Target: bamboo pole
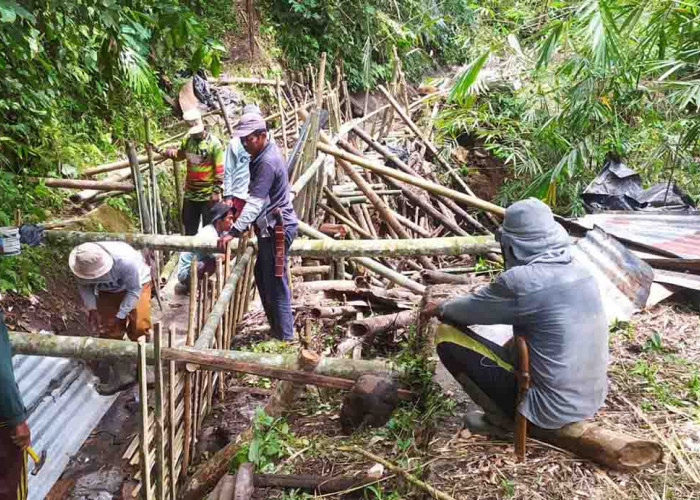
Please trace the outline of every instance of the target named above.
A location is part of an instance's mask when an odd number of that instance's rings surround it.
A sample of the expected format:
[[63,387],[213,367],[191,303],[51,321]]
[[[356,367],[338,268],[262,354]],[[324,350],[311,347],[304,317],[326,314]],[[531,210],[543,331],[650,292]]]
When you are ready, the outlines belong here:
[[282,103],[282,96],[281,83],[278,75],[276,78],[276,92],[277,102],[279,110],[281,120],[282,134],[283,147],[284,157],[286,160],[288,157],[288,150],[287,135],[286,126],[287,124]]
[[157,226],[156,221],[158,220],[157,207],[157,185],[155,167],[152,146],[151,147],[150,124],[149,120],[147,116],[144,117],[144,124],[146,139],[146,149],[148,158],[150,179],[150,190],[149,195],[151,198],[150,208],[151,206],[151,220],[153,221],[152,230],[153,234],[157,234]]
[[143,225],[142,229],[144,233],[152,233],[152,224],[153,222],[150,216],[151,213],[150,206],[147,201],[143,179],[140,168],[135,164],[134,160],[136,156],[136,150],[134,144],[130,140],[128,147],[128,155],[132,162],[132,169],[135,176],[134,182],[137,189],[137,195],[141,203],[143,218]]
[[182,183],[181,179],[179,163],[174,159],[172,160],[173,178],[175,187],[176,199],[177,206],[176,207],[178,227],[180,233],[184,233],[183,223],[182,218],[183,202],[183,198]]
[[43,177],[26,177],[25,180],[32,183],[42,183],[47,187],[74,189],[87,189],[105,191],[115,191],[126,192],[134,190],[134,184],[126,182],[74,179],[49,178]]
[[[227,77],[225,78],[213,78],[209,80],[211,84],[222,85],[245,84],[261,85],[276,86],[277,84],[276,80],[272,79],[267,79],[255,77]],[[280,84],[282,86],[286,86],[286,84],[283,80]]]
[[[305,257],[351,257],[355,258],[368,257],[408,257],[426,255],[481,255],[485,252],[498,252],[499,248],[493,237],[484,235],[476,236],[408,239],[404,240],[334,240],[313,228],[303,223],[305,234],[321,241],[302,239],[295,239],[290,249],[290,254]],[[46,232],[48,242],[76,245],[88,241],[124,241],[137,248],[156,248],[166,250],[216,253],[220,251],[215,245],[195,237],[164,235],[149,235],[121,233],[85,233],[69,231],[49,230]],[[250,240],[248,247],[254,245]]]
[[325,87],[325,83],[326,63],[327,55],[325,51],[321,55],[319,66],[318,81],[318,85],[315,89],[316,93],[316,107],[319,111],[323,106],[323,99]]
[[[366,257],[353,257],[352,261],[382,276],[396,284],[407,288],[418,293],[423,293],[425,287],[418,283],[405,277],[399,273],[378,262]],[[299,224],[299,231],[311,237],[321,240],[321,244],[327,244],[334,240],[313,228],[300,221]],[[343,242],[346,243],[359,243],[359,241]],[[375,241],[368,240],[373,243]]]
[[249,247],[240,258],[230,275],[225,287],[223,289],[221,295],[212,309],[206,322],[202,328],[199,337],[195,343],[195,347],[200,348],[205,348],[210,346],[213,338],[235,289],[238,280],[253,252],[253,248]]
[[[375,208],[380,213],[382,218],[397,234],[402,239],[410,239],[410,237],[405,229],[394,216],[394,214],[369,185],[366,180],[361,177],[358,173],[353,170],[349,164],[339,158],[338,163],[349,177],[353,180],[358,187],[369,199]],[[438,269],[427,256],[421,256],[419,259],[422,265],[428,269]]]
[[146,350],[145,341],[142,336],[137,344],[138,368],[139,392],[140,422],[139,433],[140,444],[139,448],[140,452],[142,480],[144,492],[147,500],[152,500],[151,487],[151,466],[149,450],[150,437],[149,433],[148,406],[147,398],[148,396],[146,366]]
[[[192,389],[193,382],[191,373],[185,371],[184,404],[184,432],[183,455],[183,468],[186,476],[189,465],[190,457],[190,439],[192,432]],[[186,340],[186,345],[190,346],[194,345],[195,332],[196,328],[198,279],[197,272],[197,256],[194,254],[190,266],[190,294],[188,320],[188,326]]]
[[361,227],[353,220],[346,217],[333,209],[322,203],[319,203],[318,206],[327,212],[331,215],[335,217],[341,222],[346,225],[350,227],[350,228],[366,238],[373,238],[372,234],[368,232]]
[[[130,161],[127,157],[127,159],[120,160],[96,166],[96,167],[82,171],[81,174],[88,177],[116,170],[121,170],[130,167]],[[138,155],[137,160],[138,164],[148,163],[149,159],[148,155]],[[156,161],[166,159],[160,154],[155,154],[153,158]]]
[[[224,349],[228,348],[224,344],[226,335],[227,315],[228,307],[225,307],[222,320],[218,327],[216,336],[217,340],[217,347],[220,349]],[[219,295],[221,294],[223,287],[223,282],[224,282],[222,262],[217,259],[216,264],[216,272],[217,290]],[[218,376],[218,388],[219,400],[223,402],[224,396],[224,376],[223,373]]]
[[232,137],[234,129],[231,123],[226,109],[220,94],[218,90],[214,92],[216,96],[219,106],[220,111],[225,123],[229,136]]
[[[353,132],[372,148],[380,154],[387,160],[391,162],[406,173],[413,176],[418,177],[417,172],[404,162],[397,155],[393,153],[387,148],[380,144],[359,127],[354,127]],[[458,214],[474,227],[483,232],[490,234],[478,220],[468,214],[459,207],[457,207],[459,211]],[[447,204],[455,211],[454,206],[456,206],[453,201],[453,205]],[[448,200],[450,199],[441,196],[440,199]],[[349,151],[356,155],[358,154],[354,151]],[[346,143],[343,143],[342,145],[345,148]]]
[[477,197],[459,192],[441,185],[407,174],[396,169],[390,168],[358,156],[351,154],[319,141],[317,146],[319,150],[332,155],[339,159],[352,163],[379,174],[385,175],[406,183],[422,188],[432,193],[445,196],[452,199],[481,209],[499,216],[503,216],[506,210],[499,206],[483,200]]
[[165,500],[165,435],[164,412],[164,378],[161,354],[162,346],[162,330],[161,323],[158,322],[153,325],[154,351],[155,397],[154,416],[155,420],[156,474],[156,496],[157,500]]
[[[177,370],[175,361],[168,361],[169,385],[168,398],[169,455],[168,465],[169,471],[169,479],[170,499],[175,500],[177,497],[177,473],[176,475],[177,462],[175,451],[178,422],[176,416],[176,402],[177,398],[176,389]],[[175,326],[174,324],[169,327],[168,344],[169,348],[175,348]]]

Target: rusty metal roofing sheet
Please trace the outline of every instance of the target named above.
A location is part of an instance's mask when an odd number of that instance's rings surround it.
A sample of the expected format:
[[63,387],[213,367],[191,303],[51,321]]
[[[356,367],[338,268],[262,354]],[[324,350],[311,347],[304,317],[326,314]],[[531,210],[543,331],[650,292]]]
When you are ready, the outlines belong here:
[[688,258],[700,258],[700,214],[676,214],[628,212],[605,212],[607,213],[590,214],[575,220],[579,224],[590,229],[596,226],[619,238],[669,252],[679,257]]
[[[15,374],[25,405],[29,413],[28,422],[32,435],[32,447],[38,452],[47,451],[47,462],[36,476],[29,475],[28,485],[29,493],[29,500],[39,500],[44,499],[54,484],[60,477],[72,456],[77,453],[85,440],[111,406],[117,396],[104,397],[98,394],[94,388],[96,379],[81,361],[46,357],[17,355],[12,358]],[[28,471],[33,470],[33,463],[29,458]]]
[[628,320],[632,314],[645,306],[650,293],[653,277],[653,269],[630,251],[600,228],[596,228],[587,232],[585,237],[578,240],[572,248],[573,258],[588,268],[595,278],[600,289],[607,318],[610,323],[614,320]]

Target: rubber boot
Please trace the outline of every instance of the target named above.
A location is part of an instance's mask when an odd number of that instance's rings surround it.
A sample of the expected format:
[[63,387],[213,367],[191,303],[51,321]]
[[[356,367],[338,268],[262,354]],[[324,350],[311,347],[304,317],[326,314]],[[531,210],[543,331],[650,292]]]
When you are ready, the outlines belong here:
[[455,378],[460,384],[466,393],[469,395],[473,402],[483,409],[490,423],[504,430],[511,430],[515,427],[513,419],[506,415],[496,403],[476,384],[464,373],[457,373]]
[[480,411],[473,411],[466,414],[462,424],[474,434],[486,435],[498,438],[504,438],[509,436],[512,432],[499,426],[494,424],[491,420],[490,415]]
[[127,389],[136,384],[135,367],[133,363],[125,362],[113,362],[111,365],[111,373],[108,381],[100,383],[96,388],[97,392],[104,396],[108,396]]

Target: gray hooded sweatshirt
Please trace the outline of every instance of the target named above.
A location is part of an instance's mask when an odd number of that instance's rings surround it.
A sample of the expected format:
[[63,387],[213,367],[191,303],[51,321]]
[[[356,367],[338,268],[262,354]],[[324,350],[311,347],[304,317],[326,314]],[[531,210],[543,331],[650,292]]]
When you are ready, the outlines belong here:
[[507,269],[493,282],[474,293],[445,303],[441,308],[442,317],[446,322],[459,326],[498,324],[511,324],[515,334],[524,336],[529,346],[531,386],[519,408],[520,412],[531,422],[542,428],[555,429],[570,423],[592,417],[605,400],[607,388],[606,374],[608,353],[607,325],[599,290],[594,278],[587,269],[571,259],[569,235],[554,219],[548,206],[536,199],[528,199],[516,203],[507,209],[500,237]]

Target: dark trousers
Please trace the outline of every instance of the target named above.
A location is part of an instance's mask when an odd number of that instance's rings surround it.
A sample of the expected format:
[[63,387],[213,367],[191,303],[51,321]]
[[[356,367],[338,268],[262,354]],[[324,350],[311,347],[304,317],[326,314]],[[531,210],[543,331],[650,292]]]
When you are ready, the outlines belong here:
[[22,450],[15,445],[11,438],[15,428],[7,427],[0,427],[0,500],[23,500],[27,498],[27,477],[26,473],[27,455],[26,451]]
[[196,235],[198,231],[201,217],[202,226],[206,226],[210,223],[212,218],[211,213],[211,201],[193,201],[185,198],[183,202],[182,216],[182,220],[185,230],[185,235],[190,236]]
[[291,308],[291,294],[288,282],[288,261],[289,249],[297,233],[297,225],[285,227],[285,261],[284,272],[281,278],[275,276],[274,237],[258,238],[258,252],[257,259],[254,269],[254,276],[264,310],[271,328],[271,336],[281,340],[290,340],[294,339],[293,316]]
[[[491,359],[462,345],[447,341],[437,343],[436,351],[445,367],[463,387],[475,403],[479,405],[488,413],[491,409],[487,408],[489,401],[482,400],[484,395],[502,411],[507,417],[514,418],[517,398],[517,380],[513,373],[499,366]],[[485,346],[502,359],[507,360],[509,355],[504,348],[470,331],[468,336]],[[474,391],[470,383],[474,384],[481,391]],[[484,394],[473,394],[479,392]]]

